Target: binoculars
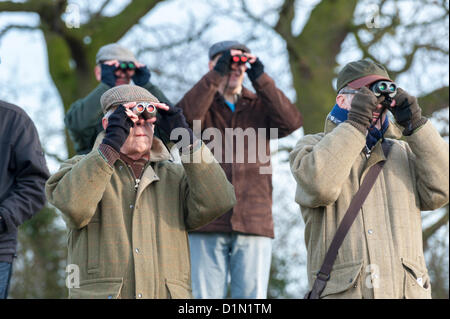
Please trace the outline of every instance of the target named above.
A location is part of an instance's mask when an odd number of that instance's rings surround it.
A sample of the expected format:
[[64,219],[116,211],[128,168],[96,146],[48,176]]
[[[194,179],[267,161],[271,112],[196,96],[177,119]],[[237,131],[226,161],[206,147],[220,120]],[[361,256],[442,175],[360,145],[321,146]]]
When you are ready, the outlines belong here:
[[141,102],[136,105],[132,110],[134,113],[140,117],[142,117],[146,120],[155,117],[157,113],[157,108],[153,104],[144,102]]
[[394,82],[382,80],[374,83],[370,86],[370,90],[373,92],[376,97],[380,97],[381,95],[385,96],[385,100],[381,103],[384,107],[390,107],[391,102],[392,104],[392,99],[394,98],[397,93],[397,86]]
[[249,58],[245,55],[235,55],[231,57],[231,61],[232,63],[245,64],[247,61],[248,63]]
[[122,71],[124,72],[128,70],[134,70],[136,69],[136,65],[133,62],[129,61],[119,61],[119,67],[118,65],[117,69]]

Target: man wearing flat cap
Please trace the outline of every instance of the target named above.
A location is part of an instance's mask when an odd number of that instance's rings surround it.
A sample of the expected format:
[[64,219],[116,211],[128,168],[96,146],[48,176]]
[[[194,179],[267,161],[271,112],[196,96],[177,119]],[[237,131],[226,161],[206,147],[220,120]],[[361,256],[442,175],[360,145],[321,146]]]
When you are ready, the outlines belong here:
[[[92,151],[86,155],[76,156],[63,163],[59,171],[50,178],[45,186],[48,200],[62,212],[69,231],[68,246],[68,264],[79,268],[79,284],[73,283],[69,286],[69,298],[191,298],[191,282],[188,238],[187,231],[205,225],[233,207],[235,200],[233,187],[227,180],[225,174],[206,146],[194,138],[179,108],[163,104],[144,88],[132,85],[121,85],[108,90],[101,96],[101,104],[104,115],[102,122],[105,131],[100,133]],[[174,163],[161,140],[153,135],[155,124],[170,134],[172,130],[183,129],[189,133],[181,155],[182,164]],[[155,116],[145,117],[137,111],[142,106],[147,110],[155,107],[160,115],[157,121]],[[177,146],[184,141],[173,139]]]
[[[213,141],[209,146],[216,144],[222,156],[215,154],[222,166],[229,180],[235,187],[237,202],[235,207],[223,216],[206,226],[190,233],[190,240],[193,281],[193,293],[196,298],[226,298],[228,289],[228,278],[230,278],[230,294],[232,298],[266,298],[270,270],[272,242],[274,235],[272,212],[272,184],[271,171],[263,172],[270,164],[270,138],[280,138],[286,136],[302,126],[302,115],[264,71],[264,66],[260,59],[251,53],[247,46],[236,41],[223,41],[212,45],[209,51],[209,71],[182,99],[178,104],[183,110],[189,125],[194,126],[194,121],[201,121],[201,132],[219,131],[222,138],[221,142]],[[242,136],[241,140],[226,133],[231,130],[238,132],[256,132],[258,142]],[[253,85],[255,93],[242,86],[246,72]],[[267,154],[268,160],[253,155],[255,148]],[[274,130],[279,132],[272,137],[269,132]],[[243,146],[242,151],[237,150],[240,142]],[[236,144],[235,150],[226,146]],[[260,131],[267,132],[264,136],[258,135]]]
[[[348,63],[338,75],[336,103],[326,120],[324,133],[303,136],[290,155],[291,170],[297,182],[296,201],[300,206],[305,225],[305,240],[307,248],[307,267],[311,295],[322,298],[431,298],[431,287],[423,252],[421,211],[435,210],[447,204],[449,199],[449,147],[429,120],[422,116],[417,99],[393,83],[384,67],[367,59]],[[350,202],[362,192],[366,192],[366,182],[376,166],[382,167],[373,180],[365,199],[357,205]],[[340,224],[347,228],[347,209],[355,211],[354,220],[343,238]],[[337,238],[342,241],[334,260]],[[387,114],[390,110],[396,123],[390,122]],[[377,94],[389,86],[388,94]],[[326,253],[334,250],[334,255]]]
[[[97,87],[85,97],[73,103],[65,116],[64,121],[74,145],[75,150],[78,155],[82,154],[86,154],[90,152],[97,136],[103,130],[102,123],[102,110],[100,104],[100,98],[104,92],[113,87],[120,85],[133,83],[144,88],[154,95],[157,99],[171,106],[170,102],[157,86],[153,85],[150,80],[151,75],[148,67],[138,61],[130,50],[116,43],[111,43],[100,48],[96,56],[96,66],[94,70],[95,76],[99,83]],[[159,137],[166,136],[156,128],[155,135]]]

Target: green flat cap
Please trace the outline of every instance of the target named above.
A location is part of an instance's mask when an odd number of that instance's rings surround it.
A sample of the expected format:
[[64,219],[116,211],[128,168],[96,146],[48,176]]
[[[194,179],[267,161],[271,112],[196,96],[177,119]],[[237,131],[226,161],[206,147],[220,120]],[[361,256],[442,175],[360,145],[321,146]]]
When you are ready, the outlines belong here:
[[385,68],[380,64],[367,60],[358,60],[360,61],[349,62],[339,73],[337,79],[337,92],[338,92],[347,85],[354,89],[358,89],[379,80],[387,80],[392,81],[389,76]]
[[113,107],[131,102],[145,102],[152,103],[150,102],[159,103],[158,99],[147,90],[139,86],[133,85],[120,85],[110,89],[102,94],[100,101],[103,113],[105,114]]

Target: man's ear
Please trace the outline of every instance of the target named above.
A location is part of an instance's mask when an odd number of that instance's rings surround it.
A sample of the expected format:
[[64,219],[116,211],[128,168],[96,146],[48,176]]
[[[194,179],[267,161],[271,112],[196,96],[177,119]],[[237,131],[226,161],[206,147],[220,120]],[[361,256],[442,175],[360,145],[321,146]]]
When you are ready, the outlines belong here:
[[210,70],[211,71],[214,67],[215,66],[215,62],[211,60],[208,62],[209,71]]
[[108,125],[108,119],[106,118],[102,118],[102,126],[105,131]]
[[220,53],[216,55],[213,59],[208,62],[209,70],[212,70],[215,66],[217,62],[222,55],[221,53]]
[[344,108],[345,98],[345,96],[341,94],[338,94],[336,97],[336,103],[340,108]]
[[99,82],[101,81],[101,69],[99,65],[96,65],[94,69],[94,72],[96,80]]

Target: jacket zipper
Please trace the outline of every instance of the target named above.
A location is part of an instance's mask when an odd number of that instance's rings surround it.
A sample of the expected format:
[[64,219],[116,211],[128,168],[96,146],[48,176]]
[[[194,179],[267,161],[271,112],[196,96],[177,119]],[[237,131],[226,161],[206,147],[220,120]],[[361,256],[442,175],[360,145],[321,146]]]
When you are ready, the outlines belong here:
[[135,178],[135,191],[137,192],[139,185],[139,184],[141,180],[137,178],[136,180]]

